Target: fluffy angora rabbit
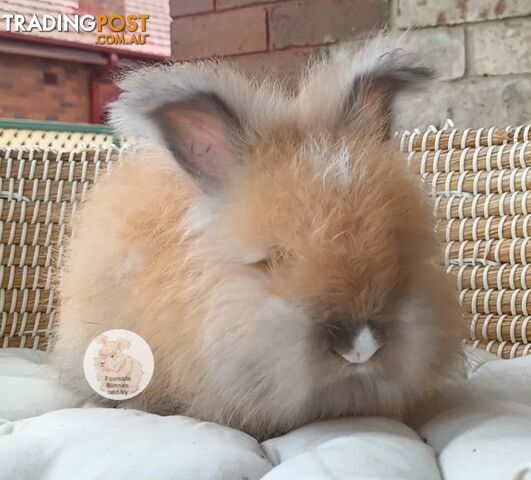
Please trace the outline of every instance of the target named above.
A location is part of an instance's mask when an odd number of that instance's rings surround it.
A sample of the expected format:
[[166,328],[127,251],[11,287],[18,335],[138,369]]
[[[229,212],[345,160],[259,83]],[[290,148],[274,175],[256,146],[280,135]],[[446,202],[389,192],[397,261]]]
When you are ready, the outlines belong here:
[[82,372],[83,353],[91,340],[110,328],[128,329],[142,336],[153,349],[155,364],[154,377],[144,393],[119,405],[165,414],[181,414],[230,425],[262,439],[318,419],[358,414],[395,415],[435,388],[457,368],[461,350],[460,317],[455,294],[443,270],[436,265],[437,243],[428,197],[388,139],[389,107],[396,91],[414,88],[431,75],[414,54],[379,41],[367,47],[359,56],[341,55],[313,66],[295,98],[267,85],[258,87],[225,66],[209,62],[144,68],[128,75],[120,85],[122,93],[111,109],[111,124],[129,138],[142,139],[149,148],[129,153],[99,181],[75,220],[75,230],[60,278],[61,309],[52,358],[65,384],[90,396],[91,392]]

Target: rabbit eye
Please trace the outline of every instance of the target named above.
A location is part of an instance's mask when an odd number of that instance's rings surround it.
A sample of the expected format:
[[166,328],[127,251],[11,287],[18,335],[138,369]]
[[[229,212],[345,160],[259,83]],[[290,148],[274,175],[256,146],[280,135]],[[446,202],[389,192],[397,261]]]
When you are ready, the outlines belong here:
[[253,267],[262,270],[267,270],[268,266],[268,259],[264,259],[257,262],[250,264]]
[[111,357],[111,359],[114,358],[114,355],[111,355],[110,359]]
[[278,263],[285,263],[293,258],[293,254],[288,249],[281,247],[277,246],[272,249],[271,256],[271,261]]
[[282,247],[276,246],[271,249],[268,257],[258,262],[251,264],[255,267],[265,270],[269,270],[279,265],[284,264],[293,258],[293,254],[288,250]]

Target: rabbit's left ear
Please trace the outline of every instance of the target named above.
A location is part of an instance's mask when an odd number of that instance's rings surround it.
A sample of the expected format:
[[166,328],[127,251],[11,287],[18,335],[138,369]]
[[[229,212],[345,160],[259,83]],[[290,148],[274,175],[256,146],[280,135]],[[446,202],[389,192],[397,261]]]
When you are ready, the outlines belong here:
[[377,127],[384,131],[388,128],[391,115],[391,108],[394,96],[403,91],[418,89],[434,76],[433,70],[424,64],[423,60],[414,47],[406,45],[403,38],[381,36],[367,43],[365,48],[354,54],[346,49],[340,50],[329,59],[315,65],[309,72],[306,82],[302,85],[299,98],[303,117],[311,121],[327,122],[332,129],[356,121],[360,124],[367,123],[373,128]]

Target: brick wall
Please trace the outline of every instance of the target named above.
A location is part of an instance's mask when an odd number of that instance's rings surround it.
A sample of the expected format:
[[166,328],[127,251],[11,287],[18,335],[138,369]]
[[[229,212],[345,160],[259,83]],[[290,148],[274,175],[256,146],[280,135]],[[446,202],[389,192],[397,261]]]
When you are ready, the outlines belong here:
[[[169,53],[169,0],[36,0],[20,2],[0,1],[2,13],[27,14],[34,11],[39,16],[45,14],[58,14],[66,12],[72,14],[118,14],[149,13],[148,32],[149,37],[144,48],[139,45],[123,46],[117,57],[97,54],[97,63],[81,63],[92,62],[90,49],[97,50],[94,35],[59,32],[49,32],[24,36],[14,35],[0,40],[0,118],[22,118],[34,120],[49,120],[73,122],[84,122],[104,120],[106,105],[117,95],[117,90],[111,80],[114,72],[105,65],[98,65],[107,63],[120,65],[132,62],[148,62],[148,58],[165,58]],[[65,44],[49,45],[58,41]],[[79,58],[74,56],[79,47]],[[79,61],[69,61],[72,57]]]
[[91,92],[90,81],[91,75],[95,79],[91,93],[96,96],[95,103],[104,121],[106,105],[115,98],[118,92],[111,78],[114,72],[81,63],[4,53],[0,53],[0,113],[0,118],[18,118],[36,120],[48,120],[64,122],[90,122],[90,98]]
[[170,0],[172,23],[172,53],[175,59],[194,59],[215,56],[225,57],[254,76],[276,75],[291,85],[311,53],[326,54],[337,48],[358,48],[363,38],[382,26],[395,31],[412,29],[412,35],[441,73],[441,82],[431,91],[420,94],[417,103],[403,102],[397,106],[395,122],[397,127],[408,128],[430,124],[442,124],[445,118],[452,117],[458,125],[474,126],[516,124],[531,121],[531,0],[242,0]]
[[170,12],[173,19],[171,28],[173,57],[177,59],[195,59],[214,56],[227,57],[240,68],[258,77],[273,74],[288,82],[294,79],[311,54],[326,54],[328,46],[343,40],[361,38],[371,31],[386,25],[389,9],[388,0],[303,0],[299,1],[221,0],[170,0]]
[[116,14],[121,15],[125,13],[125,0],[78,0],[78,11],[80,12],[94,14],[96,15],[101,14]]
[[[34,57],[0,53],[0,92],[4,92],[0,97],[0,117],[73,122],[89,122],[89,80],[91,73],[91,67],[77,62],[59,61]],[[111,98],[114,87],[102,76],[100,84],[102,104]]]
[[419,100],[417,108],[411,108],[407,105],[398,105],[397,126],[408,127],[433,123],[440,125],[445,118],[452,117],[458,126],[474,126],[519,124],[531,121],[531,0],[392,0],[391,23],[394,29],[416,29],[412,34],[421,46],[425,46],[444,80],[434,91],[423,94]]

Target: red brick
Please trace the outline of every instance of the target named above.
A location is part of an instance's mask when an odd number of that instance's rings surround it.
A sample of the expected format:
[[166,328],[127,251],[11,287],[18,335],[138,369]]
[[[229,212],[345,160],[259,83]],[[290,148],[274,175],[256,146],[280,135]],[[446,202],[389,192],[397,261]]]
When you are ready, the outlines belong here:
[[[16,118],[60,120],[79,122],[89,122],[89,79],[91,75],[91,70],[90,66],[79,63],[10,54],[0,52],[0,117]],[[52,72],[57,74],[57,85],[46,85],[43,81],[43,72]]]
[[301,73],[311,56],[320,54],[319,50],[309,49],[305,50],[293,50],[272,52],[234,57],[229,60],[235,67],[260,81],[267,76],[274,80],[279,80],[283,85],[289,89],[294,89],[297,85]]
[[170,16],[174,17],[191,14],[206,12],[210,11],[214,9],[214,0],[170,0]]
[[[101,95],[99,108],[104,111],[105,106],[113,97],[116,93],[116,89],[106,72],[81,63],[4,53],[0,53],[0,117],[77,122],[88,122],[90,118],[90,95],[89,84],[90,78],[94,78],[99,86]],[[57,84],[46,84],[43,80],[44,73],[53,73],[57,75]]]
[[219,9],[238,7],[266,3],[273,0],[217,0],[216,7]]
[[125,0],[78,0],[78,8],[80,12],[85,12],[93,14],[125,14]]
[[171,26],[172,50],[172,56],[176,59],[189,59],[264,51],[267,47],[266,18],[266,11],[260,7],[254,7],[238,10],[232,10],[225,12],[218,12],[202,15],[174,19]]
[[366,33],[371,29],[380,28],[386,24],[388,13],[388,0],[305,0],[270,6],[269,18],[270,40],[272,48],[280,49],[292,46],[297,46],[327,44],[335,42],[341,39],[356,37]]

